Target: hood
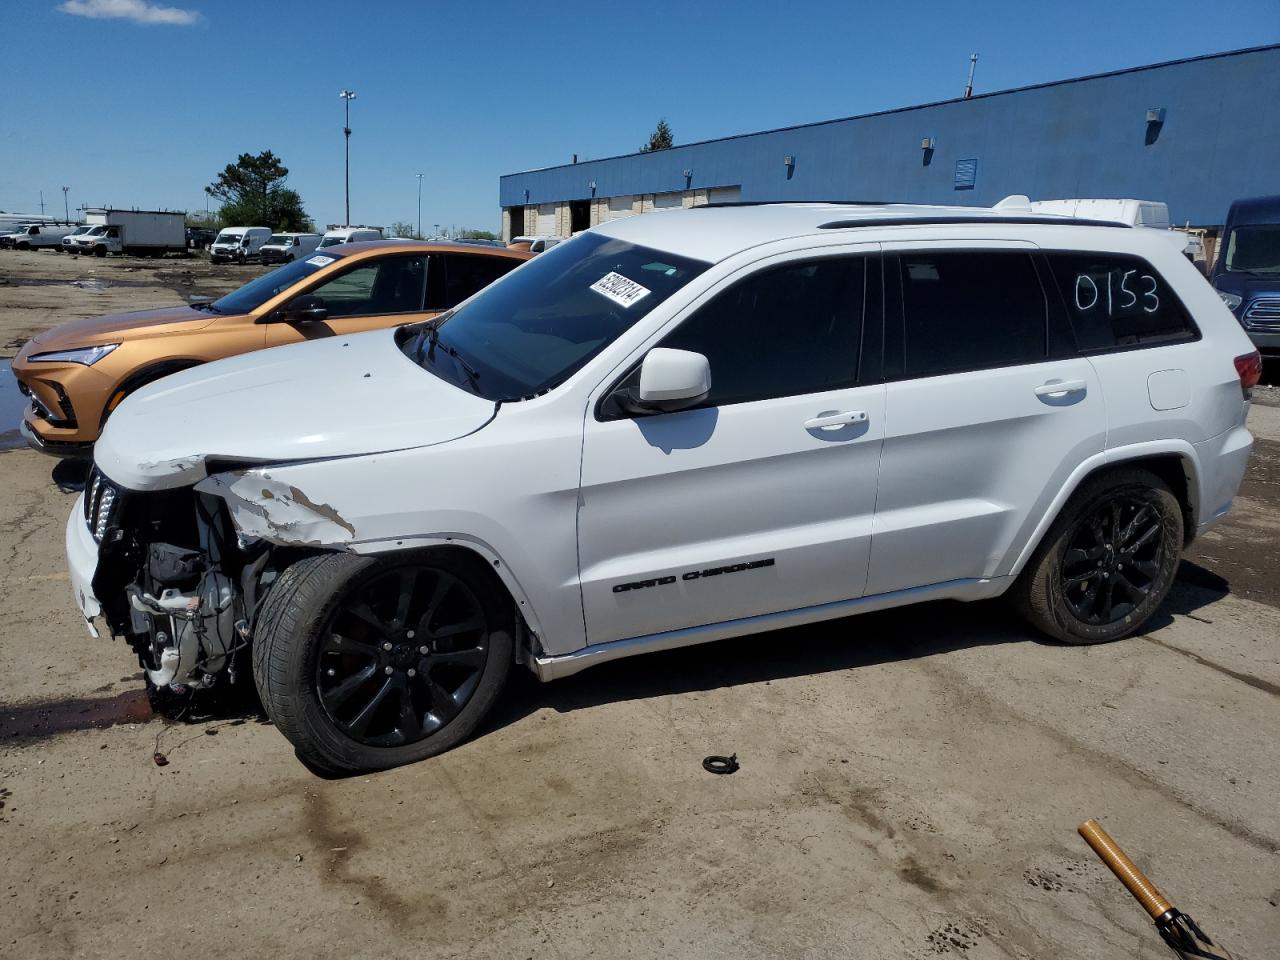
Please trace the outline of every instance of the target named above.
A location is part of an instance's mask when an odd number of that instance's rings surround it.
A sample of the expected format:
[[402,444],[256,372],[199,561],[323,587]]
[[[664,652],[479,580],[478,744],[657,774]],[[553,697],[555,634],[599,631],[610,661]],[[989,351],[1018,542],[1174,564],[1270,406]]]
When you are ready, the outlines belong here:
[[1258,296],[1267,295],[1271,296],[1280,295],[1280,275],[1253,274],[1244,272],[1223,272],[1214,276],[1213,285],[1218,290],[1240,296],[1245,303]]
[[110,479],[132,490],[165,489],[194,484],[209,474],[246,465],[361,455],[442,443],[477,431],[493,418],[497,404],[445,382],[402,355],[390,329],[346,337],[334,337],[240,355],[169,376],[130,395],[111,416],[95,448],[95,461]]
[[140,336],[190,332],[201,329],[218,319],[218,315],[185,305],[118,314],[73,321],[37,334],[32,342],[39,345],[42,351],[86,346],[113,341],[126,333],[131,340]]

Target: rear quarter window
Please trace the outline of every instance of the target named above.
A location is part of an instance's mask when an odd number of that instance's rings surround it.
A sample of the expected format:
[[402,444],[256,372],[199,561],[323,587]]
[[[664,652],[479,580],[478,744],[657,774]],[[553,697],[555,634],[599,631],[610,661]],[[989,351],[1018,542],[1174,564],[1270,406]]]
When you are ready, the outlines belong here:
[[1196,340],[1199,334],[1187,310],[1161,275],[1145,260],[1130,255],[1050,252],[1046,255],[1063,301],[1079,350],[1084,353]]

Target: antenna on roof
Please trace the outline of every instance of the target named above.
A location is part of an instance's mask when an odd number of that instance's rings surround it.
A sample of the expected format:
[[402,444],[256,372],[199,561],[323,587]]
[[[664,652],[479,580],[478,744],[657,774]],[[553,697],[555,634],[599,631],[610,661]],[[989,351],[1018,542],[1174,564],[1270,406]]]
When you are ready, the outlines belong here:
[[973,93],[973,85],[974,75],[979,55],[977,52],[971,54],[968,78],[963,97],[965,99],[971,98]]

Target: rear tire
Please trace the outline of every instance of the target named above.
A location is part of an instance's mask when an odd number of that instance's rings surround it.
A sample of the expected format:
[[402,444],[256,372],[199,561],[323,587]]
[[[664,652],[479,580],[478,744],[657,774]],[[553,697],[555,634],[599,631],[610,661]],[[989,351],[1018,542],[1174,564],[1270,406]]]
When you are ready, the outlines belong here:
[[339,773],[385,769],[421,760],[453,748],[472,734],[492,708],[505,683],[514,654],[514,621],[510,600],[483,561],[457,550],[415,551],[385,559],[334,553],[308,557],[287,568],[266,597],[253,639],[253,675],[266,712],[293,745],[299,758],[314,769]]
[[1023,618],[1050,637],[1068,644],[1091,644],[1115,641],[1138,631],[1163,602],[1173,584],[1183,545],[1183,512],[1177,499],[1160,478],[1144,469],[1118,469],[1086,481],[1068,501],[1009,594]]

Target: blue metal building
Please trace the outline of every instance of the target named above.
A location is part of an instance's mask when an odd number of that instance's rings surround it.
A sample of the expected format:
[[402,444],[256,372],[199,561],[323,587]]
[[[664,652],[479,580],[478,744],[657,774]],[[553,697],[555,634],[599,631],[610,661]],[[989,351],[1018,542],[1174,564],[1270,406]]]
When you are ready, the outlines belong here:
[[1239,197],[1280,193],[1280,44],[1169,62],[936,103],[689,144],[653,153],[639,153],[506,175],[499,180],[504,234],[539,233],[566,235],[601,221],[669,206],[690,206],[717,200],[804,200],[859,199],[989,206],[1008,194],[1027,194],[1033,199],[1098,197],[1164,200],[1174,224],[1211,227],[1221,224],[1231,202]]

